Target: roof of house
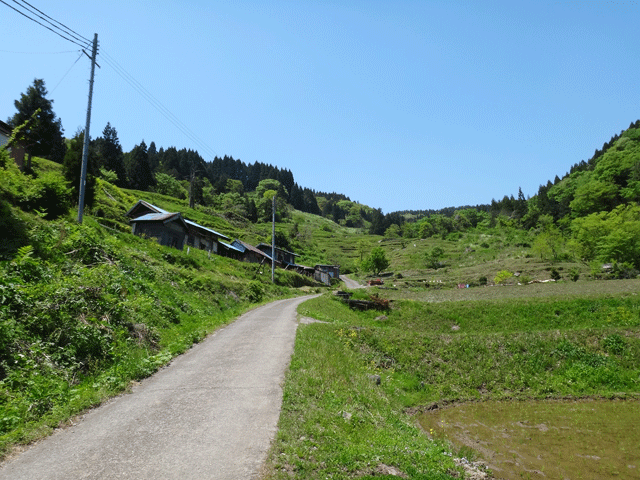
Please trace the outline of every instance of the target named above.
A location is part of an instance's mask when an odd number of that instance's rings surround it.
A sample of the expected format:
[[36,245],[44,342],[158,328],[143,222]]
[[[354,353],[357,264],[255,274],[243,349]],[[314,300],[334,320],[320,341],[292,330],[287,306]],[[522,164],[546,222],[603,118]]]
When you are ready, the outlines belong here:
[[[171,213],[158,207],[143,200],[139,200],[124,216],[130,216],[135,213],[136,210],[144,209],[145,208],[159,214],[166,214]],[[205,227],[187,219],[183,219],[186,225],[206,232],[211,233],[219,237],[224,239],[231,240],[230,238],[212,229]]]
[[179,212],[173,213],[165,212],[167,213],[151,213],[140,216],[130,220],[130,223],[143,222],[158,222],[167,223],[175,221],[178,221],[184,226],[185,230],[188,228],[182,216]]
[[260,250],[252,245],[249,244],[238,239],[237,239],[232,243],[236,243],[238,244],[243,248],[246,250],[241,250],[244,254],[244,251],[248,250],[265,257],[271,260],[271,256]]
[[7,124],[4,122],[0,120],[0,132],[5,134],[6,136],[10,136],[12,132],[12,128]]
[[243,253],[243,250],[240,249],[233,245],[228,244],[224,242],[220,241],[219,243],[224,247],[228,248],[229,249],[234,250],[238,252]]
[[185,221],[188,225],[196,228],[213,234],[219,237],[229,240],[232,240],[228,237],[212,229],[203,226],[189,220],[185,219]]
[[[288,251],[282,248],[276,246],[275,249],[295,256],[300,256],[300,255],[293,252]],[[257,248],[264,247],[262,246],[267,247],[271,249],[272,247],[272,245],[264,243],[260,243]]]

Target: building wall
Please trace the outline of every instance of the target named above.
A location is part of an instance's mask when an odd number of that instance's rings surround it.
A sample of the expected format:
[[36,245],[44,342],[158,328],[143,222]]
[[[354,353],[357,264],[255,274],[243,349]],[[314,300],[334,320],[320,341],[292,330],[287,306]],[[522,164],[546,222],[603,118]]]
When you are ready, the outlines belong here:
[[172,222],[165,224],[158,222],[136,222],[134,225],[134,233],[139,236],[143,236],[154,237],[162,245],[168,246],[182,250],[185,242],[186,234],[184,230],[178,225]]

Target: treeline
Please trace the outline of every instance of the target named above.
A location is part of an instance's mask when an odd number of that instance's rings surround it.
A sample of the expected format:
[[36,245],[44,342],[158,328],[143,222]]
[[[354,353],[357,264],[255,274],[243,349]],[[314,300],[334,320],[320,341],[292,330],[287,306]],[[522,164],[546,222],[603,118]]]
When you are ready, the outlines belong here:
[[426,238],[436,235],[456,240],[461,232],[478,228],[484,231],[497,227],[522,229],[530,232],[534,249],[542,258],[553,262],[567,257],[594,264],[596,269],[603,263],[611,263],[619,276],[636,276],[640,270],[640,119],[630,125],[628,129],[614,136],[587,161],[577,162],[563,178],[556,177],[540,187],[536,195],[526,200],[520,188],[517,198],[512,195],[491,203],[474,207],[450,208],[437,211],[409,211],[383,215],[376,211],[369,232],[389,237]]

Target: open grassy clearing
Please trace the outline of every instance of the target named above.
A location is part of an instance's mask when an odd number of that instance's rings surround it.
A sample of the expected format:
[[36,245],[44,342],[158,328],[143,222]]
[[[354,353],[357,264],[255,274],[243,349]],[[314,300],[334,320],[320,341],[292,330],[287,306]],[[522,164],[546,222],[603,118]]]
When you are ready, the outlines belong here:
[[[403,424],[412,425],[410,414],[434,406],[467,401],[590,397],[637,398],[640,392],[640,309],[637,302],[638,280],[611,282],[589,282],[595,285],[617,286],[618,293],[581,295],[573,282],[568,290],[555,289],[563,284],[539,285],[557,293],[548,297],[528,287],[495,287],[497,293],[521,289],[535,295],[516,299],[493,297],[489,300],[429,303],[397,299],[389,312],[354,312],[333,296],[327,295],[304,303],[299,309],[299,313],[328,323],[301,327],[287,383],[279,434],[270,456],[268,478],[358,478],[375,475],[376,462],[396,468],[411,478],[439,478],[428,459],[413,459],[413,467],[422,470],[408,470],[409,459],[391,453],[384,445],[406,442],[400,450],[413,451],[414,436],[394,434],[396,417]],[[402,291],[377,290],[380,296],[390,293],[401,295]],[[380,375],[380,385],[376,386],[369,375]],[[384,399],[384,409],[379,404],[379,397]],[[474,455],[469,449],[460,453]]]

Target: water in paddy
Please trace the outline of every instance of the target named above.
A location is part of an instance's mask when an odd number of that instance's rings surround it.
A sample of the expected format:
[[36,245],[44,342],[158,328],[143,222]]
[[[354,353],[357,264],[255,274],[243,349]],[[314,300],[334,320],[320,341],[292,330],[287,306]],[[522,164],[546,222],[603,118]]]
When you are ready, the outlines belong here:
[[422,426],[432,437],[448,439],[458,449],[470,449],[493,471],[495,478],[504,479],[640,479],[640,400],[601,400],[524,401],[467,403],[434,410],[421,415],[419,419]]

